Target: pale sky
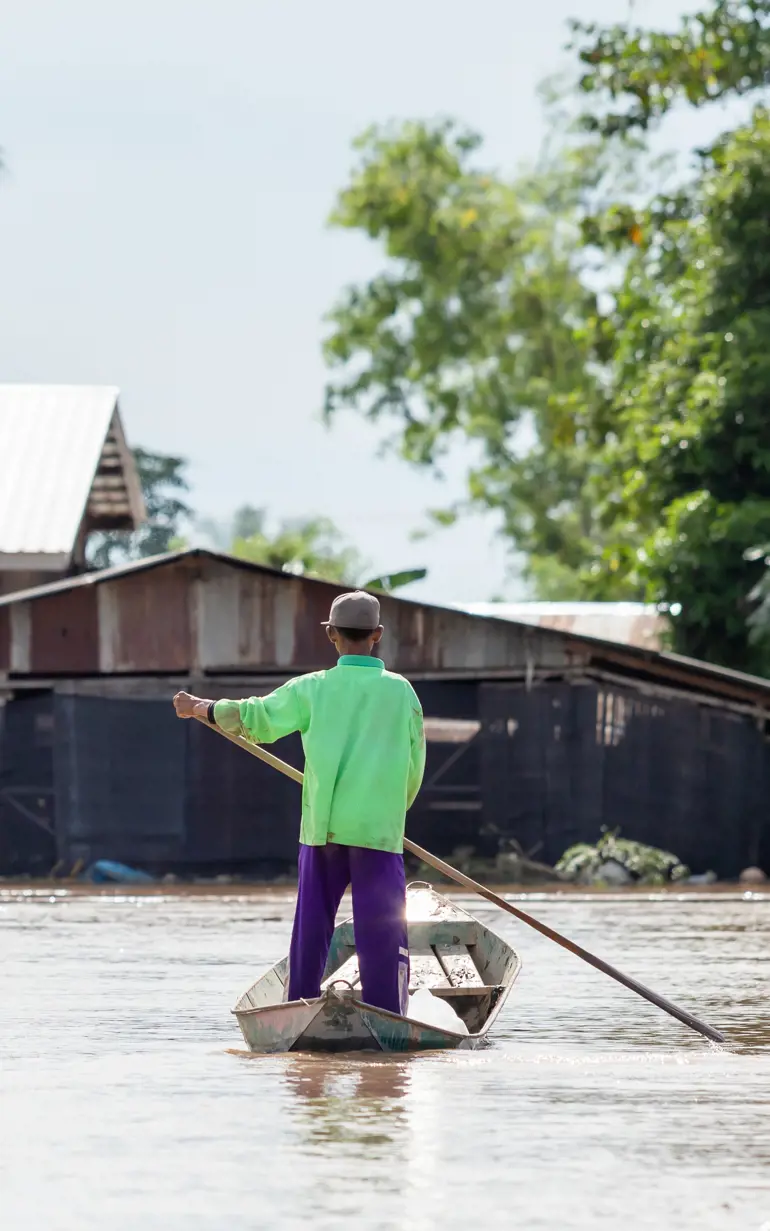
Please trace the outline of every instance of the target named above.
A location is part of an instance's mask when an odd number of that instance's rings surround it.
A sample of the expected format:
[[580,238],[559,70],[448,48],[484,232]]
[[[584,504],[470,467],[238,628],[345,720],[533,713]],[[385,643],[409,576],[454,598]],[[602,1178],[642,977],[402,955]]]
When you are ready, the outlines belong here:
[[[377,6],[349,0],[137,0],[121,7],[98,0],[4,0],[0,49],[0,142],[8,172],[0,181],[0,381],[117,384],[130,442],[190,458],[194,505],[204,515],[224,516],[244,502],[266,507],[276,517],[323,514],[334,519],[378,571],[427,564],[431,576],[410,592],[433,602],[486,600],[494,594],[521,595],[516,582],[505,582],[507,556],[491,518],[474,518],[421,544],[409,542],[424,510],[462,495],[466,453],[458,447],[443,485],[395,460],[378,460],[375,430],[348,415],[329,431],[319,423],[325,372],[320,353],[322,317],[344,285],[381,268],[379,251],[360,236],[326,230],[325,219],[352,163],[350,140],[370,123],[402,118],[457,117],[486,135],[485,162],[508,172],[536,152],[542,129],[535,86],[562,64],[567,17],[618,21],[626,11],[625,0],[475,0],[395,0]],[[669,24],[670,0],[636,0],[639,21]],[[698,126],[689,116],[673,124],[673,142],[687,145]]]

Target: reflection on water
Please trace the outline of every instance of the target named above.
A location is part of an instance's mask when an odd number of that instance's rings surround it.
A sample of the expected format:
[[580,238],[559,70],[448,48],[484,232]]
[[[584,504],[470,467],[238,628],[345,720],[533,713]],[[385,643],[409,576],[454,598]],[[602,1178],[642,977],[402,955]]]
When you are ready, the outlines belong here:
[[403,1098],[407,1092],[409,1075],[408,1066],[414,1059],[378,1057],[364,1055],[354,1060],[348,1060],[320,1055],[295,1055],[287,1064],[284,1074],[287,1087],[300,1098],[314,1101],[361,1102],[368,1110],[385,1111],[391,1109],[393,1103]]
[[0,1220],[3,1231],[102,1231],[182,1231],[294,1227],[447,1231],[488,1222],[504,1227],[701,1231],[756,1230],[770,1220],[770,1031],[769,997],[770,899],[764,895],[729,898],[540,899],[528,908],[569,936],[726,1031],[729,1045],[717,1048],[486,904],[462,901],[518,948],[525,967],[484,1051],[411,1056],[249,1056],[229,1010],[241,990],[287,949],[292,908],[290,893],[223,897],[70,897],[60,894],[0,897]]
[[305,1129],[307,1144],[344,1142],[358,1144],[367,1152],[382,1153],[381,1147],[393,1148],[402,1141],[408,1122],[403,1101],[408,1089],[408,1073],[403,1061],[381,1063],[367,1059],[350,1062],[333,1062],[322,1057],[296,1057],[287,1064],[284,1075],[286,1088],[299,1103],[295,1108],[296,1122],[300,1130]]

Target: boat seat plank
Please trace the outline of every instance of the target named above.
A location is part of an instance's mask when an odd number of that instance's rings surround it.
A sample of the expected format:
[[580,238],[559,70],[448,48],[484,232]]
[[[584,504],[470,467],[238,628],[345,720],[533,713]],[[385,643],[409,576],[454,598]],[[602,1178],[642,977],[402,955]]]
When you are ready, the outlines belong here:
[[478,1001],[488,995],[491,997],[504,989],[505,985],[481,985],[473,987],[444,987],[435,989],[436,994],[443,998],[451,1001],[456,998],[466,998]]
[[465,945],[442,945],[433,946],[434,951],[447,977],[449,984],[453,987],[483,987],[484,983]]
[[450,983],[442,966],[433,950],[430,946],[410,950],[410,979],[409,990],[411,994],[423,987],[434,988],[449,987]]
[[[469,919],[426,921],[428,920],[407,921],[410,949],[433,944],[461,944],[470,945],[476,943],[485,930],[477,920]],[[335,946],[355,948],[355,940],[352,922],[346,921],[337,927],[334,940]]]
[[[483,988],[484,984],[474,964],[466,946],[442,946],[421,947],[410,951],[410,991],[415,992],[419,987],[452,988]],[[344,980],[356,989],[361,987],[360,968],[357,955],[353,954],[335,971],[322,982],[323,991],[336,980]]]

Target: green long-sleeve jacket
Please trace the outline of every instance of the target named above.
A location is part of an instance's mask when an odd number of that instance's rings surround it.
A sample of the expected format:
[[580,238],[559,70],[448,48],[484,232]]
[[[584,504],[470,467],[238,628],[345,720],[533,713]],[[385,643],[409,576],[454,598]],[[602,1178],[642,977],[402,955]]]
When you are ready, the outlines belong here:
[[267,696],[216,702],[214,720],[222,729],[265,745],[294,732],[301,733],[306,757],[300,841],[308,845],[323,845],[329,842],[394,852],[402,852],[406,813],[419,791],[425,769],[425,741],[421,706],[412,686],[402,677],[386,670],[381,659],[352,655],[340,657],[337,667],[293,679]]

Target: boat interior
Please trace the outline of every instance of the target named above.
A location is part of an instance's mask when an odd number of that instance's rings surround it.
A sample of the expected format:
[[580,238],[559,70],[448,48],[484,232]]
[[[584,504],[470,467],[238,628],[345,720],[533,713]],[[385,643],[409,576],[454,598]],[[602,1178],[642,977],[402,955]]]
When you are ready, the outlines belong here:
[[[410,885],[407,898],[407,917],[410,955],[410,994],[427,987],[433,995],[446,999],[472,1035],[480,1032],[492,1014],[498,1001],[519,972],[520,960],[511,947],[460,907],[436,894],[432,888]],[[335,929],[322,985],[322,992],[335,986],[347,987],[360,994],[361,982],[352,921],[345,921]],[[283,999],[287,965],[285,958],[253,986],[240,1000],[236,1010],[258,1009],[276,1005]]]

